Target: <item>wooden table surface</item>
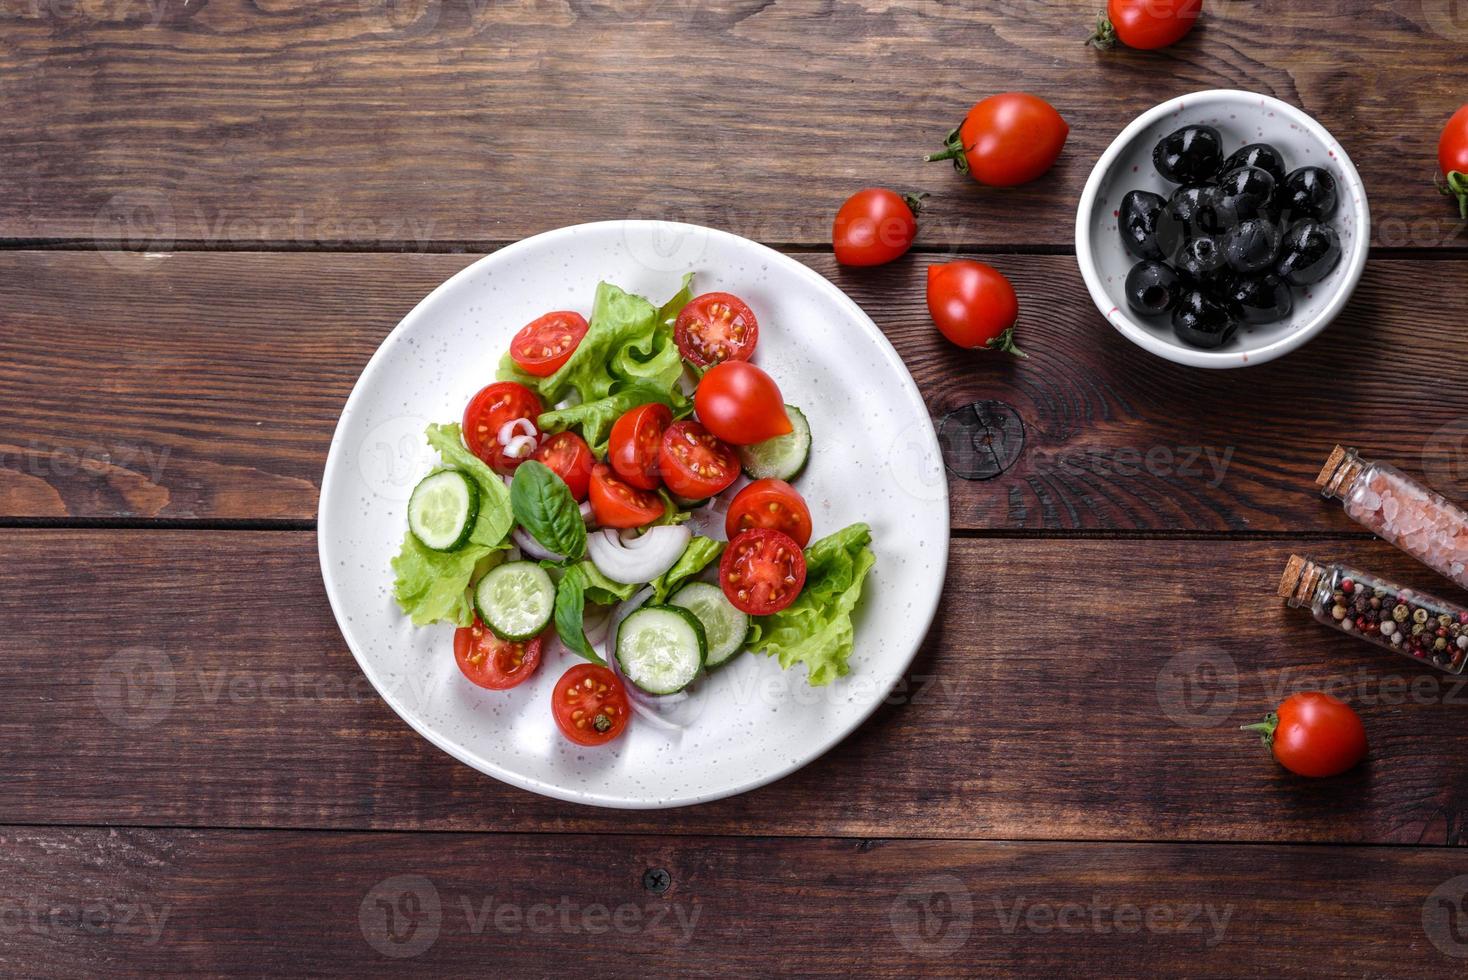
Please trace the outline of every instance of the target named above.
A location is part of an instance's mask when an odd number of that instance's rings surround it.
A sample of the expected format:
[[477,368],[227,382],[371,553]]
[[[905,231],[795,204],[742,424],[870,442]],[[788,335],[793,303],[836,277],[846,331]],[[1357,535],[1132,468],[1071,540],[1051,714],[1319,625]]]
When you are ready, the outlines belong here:
[[[849,0],[0,0],[0,521],[0,974],[735,974],[1454,975],[1468,947],[1468,687],[1319,628],[1273,598],[1288,553],[1347,559],[1444,592],[1432,574],[1355,527],[1310,484],[1332,443],[1348,442],[1468,498],[1464,224],[1431,186],[1438,129],[1462,101],[1468,18],[1453,0],[1214,3],[1194,33],[1169,51],[1098,53],[1080,44],[1096,2]],[[951,481],[953,538],[945,601],[906,681],[873,718],[830,754],[769,788],[672,812],[613,812],[554,802],[496,783],[430,747],[380,701],[355,666],[324,600],[313,528],[330,432],[356,376],[388,331],[432,287],[482,253],[561,224],[629,216],[701,221],[777,246],[831,279],[869,312],[909,365],[936,422],[979,401],[1006,428],[1002,474]],[[1321,338],[1284,360],[1237,373],[1186,370],[1140,352],[1104,324],[1084,290],[1072,252],[1073,209],[1093,161],[1127,120],[1164,98],[1211,86],[1255,89],[1301,106],[1336,134],[1362,170],[1373,208],[1373,253],[1351,307]],[[918,160],[975,99],[1010,88],[1050,98],[1072,125],[1061,163],[1038,184],[996,192]],[[1342,693],[1363,714],[1372,750],[1359,770],[1326,782],[1290,778],[1239,731],[1293,689]],[[1017,284],[1026,361],[955,350],[933,331],[922,300],[926,266],[958,254],[986,256]],[[829,252],[829,219],[844,196],[867,184],[928,192],[916,253],[876,271],[841,270]]]

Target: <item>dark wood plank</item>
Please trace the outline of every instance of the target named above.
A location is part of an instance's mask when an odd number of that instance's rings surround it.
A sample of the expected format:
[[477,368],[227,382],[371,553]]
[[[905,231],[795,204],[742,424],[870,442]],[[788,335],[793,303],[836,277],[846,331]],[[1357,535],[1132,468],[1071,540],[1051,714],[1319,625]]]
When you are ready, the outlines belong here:
[[[514,790],[457,763],[417,736],[376,697],[346,650],[323,596],[312,535],[302,532],[11,531],[0,544],[0,781],[0,822],[382,829],[840,835],[855,836],[1461,844],[1467,842],[1468,733],[1460,723],[1466,687],[1319,626],[1272,598],[1280,568],[1291,549],[1351,559],[1420,587],[1435,587],[1432,576],[1382,545],[1361,541],[1133,541],[961,540],[954,543],[945,603],[905,685],[853,737],[799,773],[744,797],[677,811],[617,813],[555,802]],[[1367,765],[1340,779],[1308,782],[1283,773],[1237,725],[1255,720],[1292,690],[1325,686],[1358,704],[1373,744]]]
[[[1082,45],[1096,5],[1026,0],[995,4],[645,0],[629,3],[458,0],[214,0],[204,3],[176,0],[7,0],[0,77],[8,96],[7,138],[0,146],[0,237],[119,241],[163,251],[177,243],[275,242],[305,247],[511,240],[558,225],[614,216],[673,217],[715,225],[770,242],[826,242],[838,202],[860,186],[885,185],[932,193],[923,241],[1068,246],[1079,189],[1102,148],[1140,111],[1171,96],[1218,86],[1259,90],[1304,107],[1335,133],[1362,169],[1374,207],[1378,244],[1427,248],[1463,245],[1462,224],[1431,185],[1437,134],[1463,98],[1458,76],[1466,28],[1449,0],[1407,5],[1345,0],[1309,5],[1213,4],[1195,34],[1166,52],[1100,54]],[[1045,182],[1014,191],[984,191],[944,166],[919,160],[980,96],[1016,88],[1053,99],[1073,127],[1066,153]]]
[[[444,975],[547,976],[593,971],[596,975],[813,976],[886,976],[1065,975],[1080,961],[1096,976],[1446,976],[1457,970],[1468,944],[1460,929],[1468,856],[1421,849],[1014,843],[557,836],[0,828],[7,897],[0,900],[0,964],[13,974],[373,975],[410,970]],[[660,894],[644,886],[645,875],[661,870],[670,881]]]
[[[927,257],[912,257],[884,270],[842,270],[826,255],[801,258],[831,278],[870,312],[904,357],[937,419],[976,401],[1001,401],[1023,421],[1024,443],[1011,468],[995,480],[950,479],[955,528],[1313,531],[1350,529],[1345,517],[1312,493],[1312,480],[1334,441],[1352,442],[1427,477],[1451,496],[1468,496],[1467,423],[1447,381],[1468,366],[1468,337],[1439,311],[1443,285],[1468,278],[1468,261],[1374,260],[1348,313],[1318,340],[1282,361],[1241,371],[1207,372],[1172,366],[1132,346],[1105,324],[1090,302],[1070,257],[995,256],[1023,298],[1019,339],[1032,355],[1026,362],[953,349],[932,328],[922,298]],[[471,260],[449,255],[180,254],[151,258],[113,253],[0,252],[0,297],[8,316],[0,344],[0,517],[313,518],[329,438],[352,383],[383,336],[432,287]],[[973,427],[944,430],[953,461],[974,456]]]

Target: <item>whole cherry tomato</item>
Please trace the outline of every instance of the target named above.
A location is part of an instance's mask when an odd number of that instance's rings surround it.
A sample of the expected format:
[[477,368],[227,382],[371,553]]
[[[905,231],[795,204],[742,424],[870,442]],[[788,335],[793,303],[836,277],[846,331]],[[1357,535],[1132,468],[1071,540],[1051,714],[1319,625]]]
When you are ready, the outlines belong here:
[[848,198],[838,211],[834,220],[832,235],[835,257],[841,264],[853,266],[873,266],[892,261],[908,251],[917,233],[917,216],[920,210],[920,197],[912,194],[902,195],[884,188],[867,188]]
[[1318,691],[1293,694],[1262,722],[1241,727],[1246,730],[1259,732],[1265,744],[1278,762],[1296,774],[1312,777],[1335,776],[1355,766],[1367,753],[1367,739],[1361,720],[1350,706],[1327,694]]
[[1023,357],[1027,356],[1013,342],[1013,331],[1018,315],[1018,300],[1012,285],[1001,273],[987,264],[971,260],[957,261],[928,267],[927,301],[930,314],[941,332],[952,342],[963,348],[993,348]]
[[1438,151],[1440,168],[1446,181],[1445,193],[1457,198],[1462,218],[1468,219],[1468,103],[1452,116],[1441,134]]
[[1135,49],[1150,50],[1168,46],[1178,41],[1190,31],[1201,13],[1202,0],[1108,0],[1106,13],[1098,15],[1094,34],[1087,41],[1100,49],[1111,48],[1118,40],[1124,45]]
[[695,407],[699,420],[717,438],[734,445],[749,445],[790,433],[792,429],[780,390],[772,378],[760,368],[743,361],[726,361],[709,369],[700,381],[695,393]]
[[923,157],[928,162],[949,159],[960,173],[966,173],[979,183],[992,186],[1013,186],[1037,179],[1052,167],[1064,146],[1069,128],[1058,112],[1045,100],[1027,93],[1011,92],[988,97],[974,105],[960,126],[945,137],[945,150]]

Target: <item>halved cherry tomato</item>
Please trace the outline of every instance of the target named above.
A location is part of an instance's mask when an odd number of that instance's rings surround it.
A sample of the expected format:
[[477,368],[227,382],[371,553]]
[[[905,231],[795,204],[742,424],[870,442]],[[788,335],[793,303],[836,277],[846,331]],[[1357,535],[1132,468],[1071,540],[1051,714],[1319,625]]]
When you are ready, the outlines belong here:
[[758,325],[754,314],[740,298],[726,292],[711,292],[695,297],[680,311],[675,324],[675,342],[682,356],[701,368],[726,361],[747,361],[752,354],[758,339]]
[[812,535],[812,522],[809,510],[801,495],[787,482],[770,477],[753,482],[739,491],[731,503],[726,519],[726,537],[731,541],[743,531],[755,528],[768,528],[788,534],[802,549],[808,544]]
[[927,302],[930,314],[942,334],[958,346],[971,349],[982,347],[997,349],[1019,356],[1026,356],[1013,342],[1013,329],[1018,316],[1018,300],[1013,286],[1003,274],[987,264],[971,260],[959,260],[928,267]]
[[658,455],[664,432],[672,420],[672,412],[666,405],[651,403],[630,410],[617,419],[610,432],[607,461],[617,475],[633,487],[645,490],[655,490],[659,485]]
[[713,496],[726,488],[739,476],[740,462],[734,451],[697,422],[684,420],[672,424],[664,433],[658,457],[658,467],[669,490],[676,495],[691,501]]
[[1087,41],[1100,49],[1110,48],[1116,41],[1134,49],[1147,50],[1165,47],[1178,41],[1192,29],[1201,12],[1202,0],[1108,0],[1106,14],[1098,16],[1095,32]]
[[1320,692],[1301,692],[1290,696],[1262,722],[1242,728],[1259,732],[1277,761],[1295,774],[1312,777],[1323,777],[1337,775],[1355,766],[1367,753],[1367,741],[1364,727],[1358,715],[1349,705],[1330,695]]
[[592,472],[589,490],[589,498],[596,523],[602,527],[623,528],[642,527],[664,514],[663,501],[654,493],[633,488],[619,479],[606,464],[596,464]]
[[916,236],[920,199],[915,194],[901,195],[884,188],[867,188],[850,197],[839,209],[834,220],[832,233],[834,253],[838,263],[851,266],[872,266],[892,261],[907,252]]
[[770,376],[760,368],[744,362],[730,361],[715,366],[705,373],[695,392],[695,407],[700,421],[718,438],[735,445],[750,445],[793,431],[779,388]]
[[456,629],[453,643],[455,659],[463,675],[477,686],[492,690],[505,690],[521,684],[535,672],[540,661],[544,639],[538,636],[528,641],[514,642],[499,638],[476,617],[472,625]]
[[465,444],[474,454],[497,471],[504,474],[512,473],[530,454],[518,458],[506,456],[498,438],[499,431],[505,423],[521,418],[528,419],[532,428],[543,409],[540,399],[533,391],[515,382],[496,382],[485,387],[472,398],[465,409],[462,428]]
[[1446,181],[1444,192],[1457,198],[1461,216],[1468,221],[1468,104],[1464,104],[1450,119],[1440,136],[1439,149],[1439,163],[1442,174]]
[[621,681],[608,667],[584,662],[571,667],[555,685],[552,697],[553,716],[562,733],[571,741],[584,746],[602,745],[617,738],[627,727],[631,712],[626,691]]
[[520,369],[536,377],[545,377],[555,373],[572,355],[589,328],[586,318],[573,311],[557,311],[543,315],[521,329],[511,341],[510,350],[511,357]]
[[945,150],[924,157],[928,162],[950,159],[959,172],[968,174],[979,183],[992,186],[1013,186],[1037,179],[1053,166],[1065,143],[1069,128],[1061,116],[1047,101],[1026,93],[1011,92],[991,96],[974,105],[958,128],[950,132],[945,139]]
[[550,436],[543,441],[531,457],[553,470],[567,485],[576,501],[581,502],[587,499],[590,478],[595,459],[591,449],[580,435],[570,431],[564,431]]
[[769,615],[787,607],[798,597],[806,578],[806,562],[800,546],[788,535],[776,530],[757,528],[744,531],[730,542],[720,562],[720,585],[725,595],[735,607],[751,615]]

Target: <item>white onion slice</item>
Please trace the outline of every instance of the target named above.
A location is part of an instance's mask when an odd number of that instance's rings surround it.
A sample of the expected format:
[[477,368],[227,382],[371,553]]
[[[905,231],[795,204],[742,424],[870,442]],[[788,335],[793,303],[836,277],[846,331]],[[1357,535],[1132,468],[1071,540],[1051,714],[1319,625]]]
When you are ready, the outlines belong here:
[[583,501],[579,506],[580,513],[584,522],[590,524],[593,519],[593,511],[589,501]]
[[515,435],[504,444],[503,454],[506,458],[515,459],[524,459],[533,454],[537,446],[537,439],[532,435]]
[[512,533],[512,538],[524,553],[538,560],[564,561],[565,557],[541,545],[533,536],[521,526],[516,526]]
[[611,528],[588,536],[588,551],[593,562],[601,573],[613,581],[623,584],[642,584],[650,582],[671,568],[682,555],[692,537],[692,532],[684,526],[665,525],[651,528],[637,538],[627,540]]
[[534,437],[537,431],[534,424],[529,418],[517,418],[506,422],[498,429],[497,440],[501,446],[507,446],[513,437],[517,435],[522,435]]

